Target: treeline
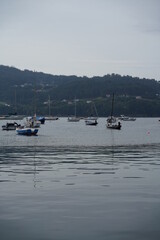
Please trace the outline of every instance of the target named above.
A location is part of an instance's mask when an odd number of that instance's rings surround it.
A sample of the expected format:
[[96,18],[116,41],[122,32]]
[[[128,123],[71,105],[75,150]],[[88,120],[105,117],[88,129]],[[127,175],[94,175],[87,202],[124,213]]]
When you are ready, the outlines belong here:
[[96,76],[89,78],[85,76],[84,77],[70,76],[60,76],[26,70],[23,71],[15,68],[1,65],[0,68],[0,114],[6,114],[9,112],[17,112],[20,114],[31,114],[35,111],[40,114],[48,114],[48,106],[47,102],[50,96],[51,102],[50,106],[52,114],[62,116],[68,116],[69,114],[73,114],[74,99],[77,98],[77,113],[81,116],[85,116],[89,114],[91,107],[89,103],[93,100],[95,102],[99,116],[106,116],[110,113],[111,103],[111,98],[113,91],[115,94],[115,113],[118,115],[123,114],[139,116],[160,116],[160,82],[153,79],[142,79],[129,76],[121,76],[117,74],[106,75],[102,77]]

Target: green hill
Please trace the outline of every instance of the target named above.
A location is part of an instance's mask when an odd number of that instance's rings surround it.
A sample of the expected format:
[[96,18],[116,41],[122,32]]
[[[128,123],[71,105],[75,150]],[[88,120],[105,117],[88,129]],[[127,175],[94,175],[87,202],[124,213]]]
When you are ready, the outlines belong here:
[[102,77],[96,76],[89,78],[88,77],[66,76],[60,75],[60,76],[26,70],[24,71],[11,67],[0,65],[0,114],[6,114],[16,112],[19,114],[33,114],[36,108],[37,114],[48,115],[48,106],[47,102],[50,95],[51,102],[51,114],[62,116],[67,116],[74,113],[73,107],[74,105],[73,101],[76,96],[77,102],[77,114],[80,116],[85,116],[91,114],[92,104],[89,102],[94,100],[99,116],[107,116],[110,114],[111,102],[111,98],[113,91],[115,94],[115,114],[118,115],[122,114],[138,116],[156,116],[160,116],[160,82],[153,79],[142,79],[129,76],[121,76],[117,74],[106,75]]

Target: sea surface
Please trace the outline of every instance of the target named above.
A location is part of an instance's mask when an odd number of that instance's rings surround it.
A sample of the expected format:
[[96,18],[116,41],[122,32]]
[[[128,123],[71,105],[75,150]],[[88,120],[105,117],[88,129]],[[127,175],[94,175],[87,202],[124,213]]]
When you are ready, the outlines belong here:
[[[107,240],[160,240],[160,234],[160,123],[157,118],[139,118],[134,122],[122,122],[122,130],[112,130],[106,128],[106,118],[99,118],[97,126],[86,126],[83,119],[79,122],[67,122],[67,118],[61,118],[56,121],[48,121],[39,129],[38,136],[29,137],[16,135],[16,131],[2,131],[0,128],[0,240]],[[7,121],[0,121],[1,126]]]

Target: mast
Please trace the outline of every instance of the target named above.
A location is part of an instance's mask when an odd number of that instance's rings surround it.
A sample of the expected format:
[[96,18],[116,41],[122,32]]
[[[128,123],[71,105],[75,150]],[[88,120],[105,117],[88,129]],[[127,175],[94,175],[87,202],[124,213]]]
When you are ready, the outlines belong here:
[[48,101],[49,113],[49,117],[50,115],[50,94],[48,97]]
[[36,116],[36,109],[37,111],[36,107],[37,93],[36,79],[37,81],[36,76],[35,70],[34,73],[34,81],[35,79],[34,85],[35,83],[34,88],[34,113]]
[[16,87],[15,88],[15,115],[17,115],[17,100]]
[[111,120],[113,116],[113,112],[114,102],[114,92],[112,98],[112,102],[111,115]]
[[75,119],[76,117],[76,96],[75,98]]
[[94,102],[93,101],[94,108],[96,115],[97,119],[98,117],[98,113]]

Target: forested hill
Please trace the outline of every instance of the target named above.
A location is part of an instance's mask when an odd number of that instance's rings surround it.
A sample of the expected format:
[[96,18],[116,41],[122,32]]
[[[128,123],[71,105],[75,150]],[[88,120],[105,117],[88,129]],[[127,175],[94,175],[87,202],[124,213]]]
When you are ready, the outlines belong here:
[[[156,116],[160,115],[159,97],[160,95],[160,82],[153,79],[142,79],[129,76],[121,76],[117,74],[106,75],[102,77],[96,76],[89,78],[85,76],[83,77],[72,76],[54,75],[26,70],[23,71],[16,68],[0,65],[0,114],[6,113],[9,109],[6,108],[6,104],[10,105],[10,111],[14,111],[15,95],[16,93],[16,103],[21,113],[27,110],[27,112],[32,111],[33,99],[36,91],[36,99],[38,106],[39,112],[44,114],[48,111],[44,103],[48,100],[49,95],[54,105],[55,114],[66,115],[70,112],[69,107],[65,108],[64,102],[71,101],[76,97],[81,103],[81,110],[79,114],[86,116],[84,102],[88,100],[94,100],[99,105],[100,111],[100,115],[107,115],[109,110],[106,110],[110,103],[109,97],[114,92],[117,99],[119,107],[117,113],[118,114],[130,113],[142,116]],[[137,105],[137,101],[140,101],[140,105]],[[63,102],[63,107],[61,103],[61,102]]]

